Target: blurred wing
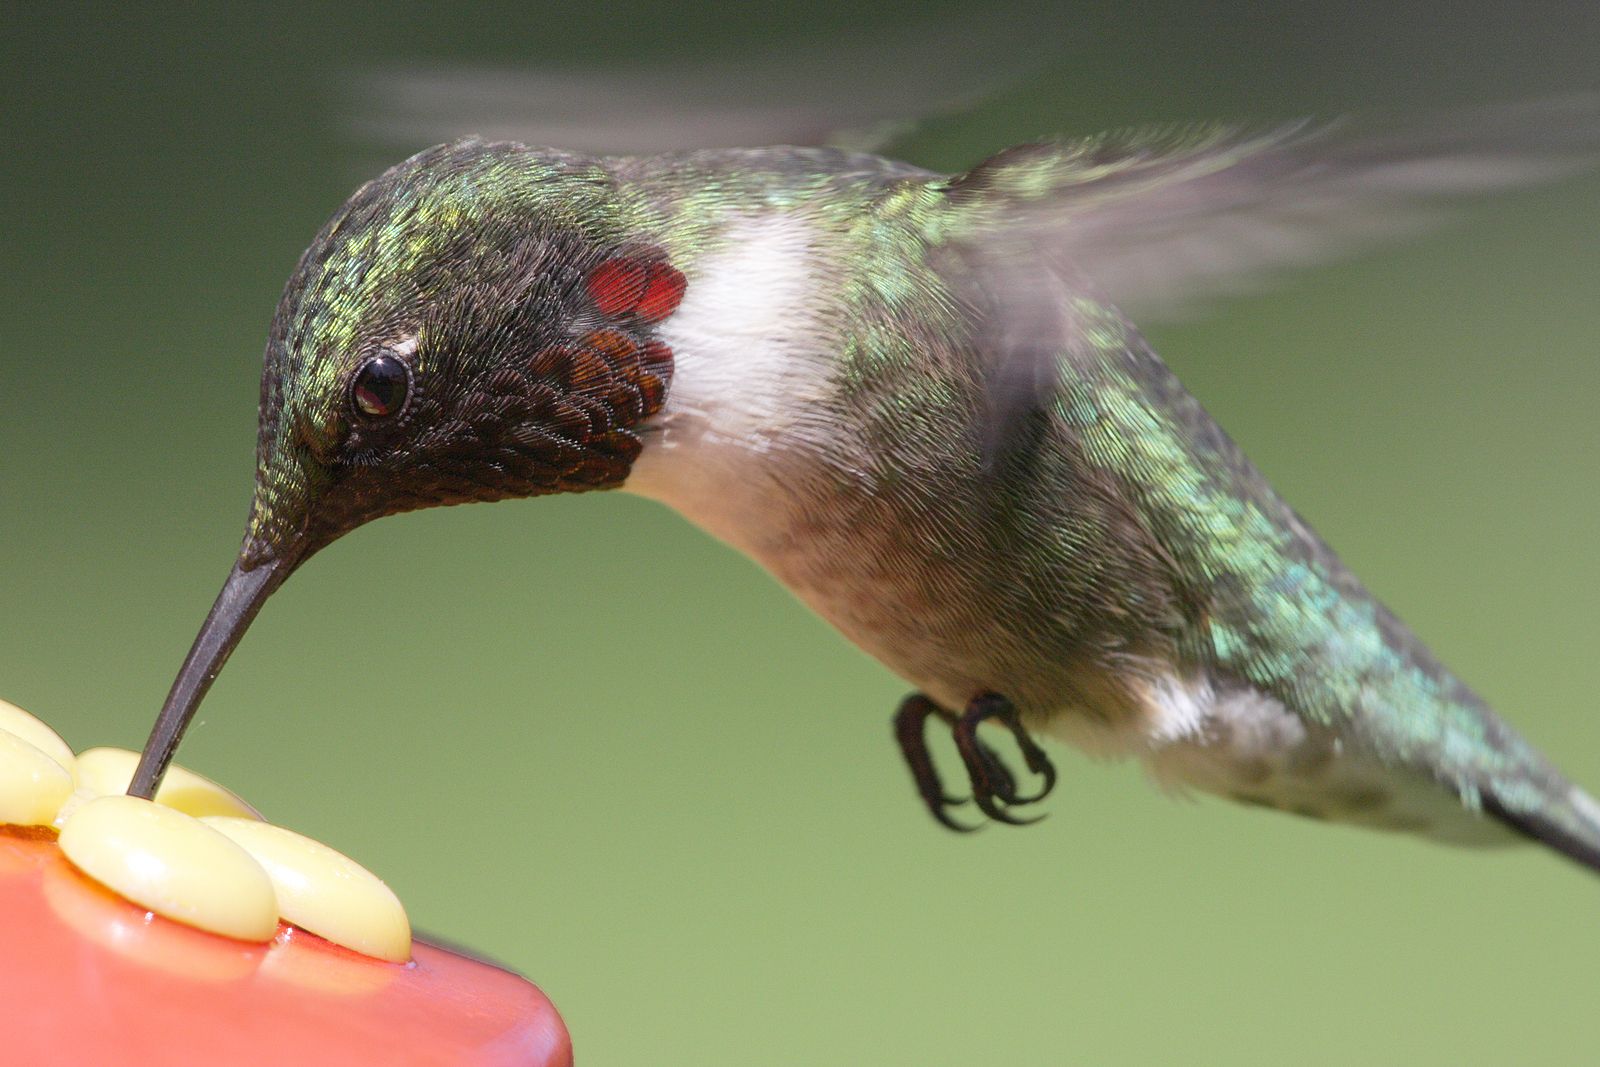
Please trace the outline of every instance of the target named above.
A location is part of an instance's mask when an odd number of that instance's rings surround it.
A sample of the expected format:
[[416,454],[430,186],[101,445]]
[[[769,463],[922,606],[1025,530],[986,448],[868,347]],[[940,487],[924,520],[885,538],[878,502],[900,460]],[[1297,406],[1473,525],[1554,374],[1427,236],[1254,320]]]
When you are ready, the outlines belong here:
[[1345,255],[1428,222],[1448,200],[1549,180],[1594,165],[1600,156],[1600,97],[1586,96],[1451,116],[1390,134],[1364,133],[1345,123],[1318,126],[1305,121],[1263,133],[1218,126],[1156,134],[1111,135],[1082,141],[1025,146],[1000,153],[948,185],[952,202],[970,201],[998,225],[987,237],[1026,246],[1082,279],[1139,319],[1170,317],[1209,299],[1256,287],[1284,271]]
[[456,66],[373,72],[351,81],[352,125],[363,135],[412,148],[471,134],[595,154],[644,154],[694,149],[827,144],[864,151],[876,149],[908,130],[919,117],[960,110],[1029,75],[1048,61],[1047,37],[1027,18],[941,20],[937,26],[915,27],[884,39],[697,62],[618,64],[615,59],[562,69],[526,69]]

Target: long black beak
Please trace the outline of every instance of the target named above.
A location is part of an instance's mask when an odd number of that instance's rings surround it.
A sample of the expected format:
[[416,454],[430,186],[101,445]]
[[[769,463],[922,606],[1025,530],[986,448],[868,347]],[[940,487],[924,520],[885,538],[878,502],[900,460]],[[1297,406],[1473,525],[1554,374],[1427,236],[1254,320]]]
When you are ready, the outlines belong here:
[[266,599],[294,570],[302,555],[297,552],[244,569],[236,562],[183,664],[148,739],[128,791],[130,795],[151,799],[202,699]]

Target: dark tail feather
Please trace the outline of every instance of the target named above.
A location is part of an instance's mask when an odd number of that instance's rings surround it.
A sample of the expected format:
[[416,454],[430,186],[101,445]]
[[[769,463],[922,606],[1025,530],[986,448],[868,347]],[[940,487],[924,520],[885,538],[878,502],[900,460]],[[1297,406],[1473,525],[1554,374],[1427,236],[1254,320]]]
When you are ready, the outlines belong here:
[[1600,846],[1593,837],[1585,837],[1571,827],[1548,816],[1536,813],[1519,813],[1508,810],[1492,795],[1486,794],[1481,798],[1484,812],[1498,819],[1519,833],[1552,849],[1600,874]]

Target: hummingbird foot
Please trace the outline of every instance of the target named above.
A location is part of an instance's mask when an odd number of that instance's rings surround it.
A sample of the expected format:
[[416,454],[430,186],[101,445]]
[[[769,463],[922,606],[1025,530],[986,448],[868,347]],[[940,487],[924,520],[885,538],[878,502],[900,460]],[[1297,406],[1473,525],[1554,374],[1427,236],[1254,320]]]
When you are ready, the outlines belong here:
[[[905,699],[894,719],[896,737],[924,804],[940,824],[960,833],[980,828],[954,820],[950,810],[972,801],[991,819],[1013,825],[1026,825],[1043,817],[1020,818],[1007,809],[1037,802],[1049,794],[1055,783],[1055,770],[1047,755],[1025,730],[1010,702],[992,693],[977,697],[961,717],[953,714],[919,693]],[[972,798],[946,794],[926,743],[925,724],[929,716],[937,716],[950,727],[974,788]],[[1037,793],[1019,794],[1014,776],[999,755],[976,734],[977,727],[991,718],[1006,726],[1017,742],[1028,769],[1044,779]]]
[[969,802],[970,798],[946,794],[927,744],[925,725],[930,714],[943,719],[953,727],[956,718],[922,694],[914,694],[904,699],[894,718],[895,735],[920,797],[934,819],[951,831],[964,833],[979,829],[979,825],[967,825],[952,817],[951,810]]
[[[1011,825],[1027,825],[1043,819],[1043,814],[1027,818],[1017,816],[1008,809],[1038,802],[1052,792],[1056,779],[1056,771],[1048,756],[1027,731],[1010,701],[996,694],[986,693],[974,699],[954,724],[953,737],[972,781],[974,802],[990,819]],[[990,719],[1003,726],[1012,734],[1028,769],[1042,779],[1038,792],[1027,795],[1018,794],[1013,778],[991,749],[977,737],[977,728]],[[1004,774],[994,773],[997,766]]]

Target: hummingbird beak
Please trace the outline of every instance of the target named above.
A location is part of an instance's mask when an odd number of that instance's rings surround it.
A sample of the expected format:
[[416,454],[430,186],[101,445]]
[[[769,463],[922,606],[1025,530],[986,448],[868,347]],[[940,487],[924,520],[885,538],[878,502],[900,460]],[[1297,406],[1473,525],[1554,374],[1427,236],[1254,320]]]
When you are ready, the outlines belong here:
[[153,727],[128,791],[130,795],[150,799],[156,790],[185,731],[210,686],[266,599],[278,588],[304,557],[303,547],[297,545],[281,556],[258,562],[246,569],[242,561],[235,563],[182,666]]

